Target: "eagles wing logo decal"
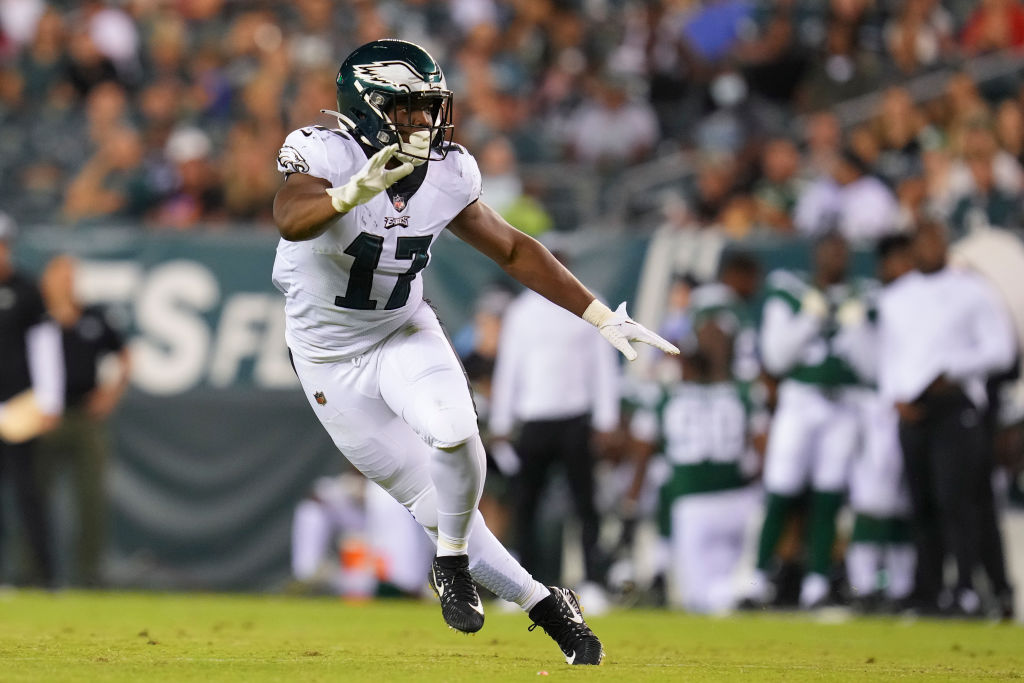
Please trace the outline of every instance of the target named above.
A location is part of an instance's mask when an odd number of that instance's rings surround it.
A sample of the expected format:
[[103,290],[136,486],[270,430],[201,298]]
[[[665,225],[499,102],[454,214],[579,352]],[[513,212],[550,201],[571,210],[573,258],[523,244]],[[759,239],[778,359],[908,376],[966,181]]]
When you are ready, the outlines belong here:
[[326,405],[327,401],[325,396],[322,391],[318,391],[314,393],[314,398],[318,404],[322,406]]
[[354,75],[360,79],[376,85],[395,87],[399,87],[411,80],[417,81],[426,80],[411,65],[403,61],[387,61],[385,62],[372,62],[368,64],[355,65],[353,69]]
[[280,150],[277,158],[277,162],[280,170],[286,174],[295,173],[308,173],[309,169],[308,163],[294,147],[288,146],[283,146]]

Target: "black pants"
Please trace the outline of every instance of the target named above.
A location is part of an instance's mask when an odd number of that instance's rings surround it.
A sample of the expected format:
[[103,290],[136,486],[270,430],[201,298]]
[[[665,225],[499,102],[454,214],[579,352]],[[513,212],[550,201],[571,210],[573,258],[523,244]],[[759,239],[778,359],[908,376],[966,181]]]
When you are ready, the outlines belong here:
[[[1007,575],[1004,549],[999,524],[994,492],[991,486],[986,488],[987,500],[981,511],[981,525],[979,541],[980,560],[992,587],[997,594],[1006,595],[1012,592]],[[1002,404],[1001,388],[1005,382],[1014,380],[1018,378],[1020,358],[1012,371],[990,379],[987,385],[987,390],[989,402],[983,422],[986,432],[985,447],[990,470],[989,478],[992,479],[992,471],[998,464],[996,449],[996,436],[999,430],[999,416]]]
[[[936,396],[927,396],[918,402],[925,415],[920,421],[900,421],[900,438],[913,510],[912,514],[914,539],[918,556],[917,563],[916,590],[921,599],[934,604],[943,588],[944,561],[947,554],[953,556],[957,569],[956,590],[973,588],[972,575],[984,551],[990,561],[997,552],[1001,564],[1002,551],[992,489],[992,458],[984,416],[961,391]],[[992,586],[997,592],[1006,589],[1005,569],[1001,575],[1002,585]]]
[[[34,555],[36,575],[30,582],[52,587],[54,581],[54,568],[53,557],[50,546],[50,529],[45,501],[37,474],[34,456],[35,441],[18,444],[10,444],[0,441],[0,485],[6,478],[17,502],[18,510],[26,535],[29,546]],[[3,527],[2,513],[4,505],[0,505],[0,533]]]
[[602,563],[598,547],[599,521],[594,501],[593,460],[590,447],[591,421],[589,415],[560,420],[527,422],[523,424],[516,447],[522,465],[517,478],[516,517],[520,561],[528,571],[535,572],[540,565],[537,553],[540,546],[537,524],[537,508],[547,482],[552,465],[563,463],[576,513],[582,526],[582,543],[587,580],[601,581]]

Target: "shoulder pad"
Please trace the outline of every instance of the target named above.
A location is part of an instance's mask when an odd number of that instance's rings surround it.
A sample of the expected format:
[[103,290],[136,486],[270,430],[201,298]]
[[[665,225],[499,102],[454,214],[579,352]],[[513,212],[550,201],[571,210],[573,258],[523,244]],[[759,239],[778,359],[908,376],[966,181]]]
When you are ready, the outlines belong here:
[[807,283],[802,273],[787,270],[779,269],[769,273],[766,279],[766,282],[770,290],[779,290],[793,294],[800,294],[808,287]]
[[454,152],[460,154],[468,154],[467,150],[462,146],[456,143],[452,142],[447,142],[442,145],[442,149],[449,153]]

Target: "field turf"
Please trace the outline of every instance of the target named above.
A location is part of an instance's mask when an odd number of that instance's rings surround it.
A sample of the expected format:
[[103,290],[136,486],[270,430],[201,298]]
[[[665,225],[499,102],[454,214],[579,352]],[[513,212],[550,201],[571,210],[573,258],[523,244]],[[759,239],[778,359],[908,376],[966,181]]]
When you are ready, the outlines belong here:
[[448,631],[435,604],[397,601],[351,604],[328,598],[264,597],[228,595],[84,593],[49,594],[23,591],[0,595],[0,682],[30,681],[249,681],[484,681],[561,681],[874,680],[890,679],[936,681],[1024,679],[1024,630],[1018,625],[872,619],[840,620],[791,615],[743,615],[720,620],[656,611],[621,611],[590,620],[608,651],[603,667],[568,667],[554,644],[540,629],[528,633],[525,615],[490,609],[484,630],[472,637]]

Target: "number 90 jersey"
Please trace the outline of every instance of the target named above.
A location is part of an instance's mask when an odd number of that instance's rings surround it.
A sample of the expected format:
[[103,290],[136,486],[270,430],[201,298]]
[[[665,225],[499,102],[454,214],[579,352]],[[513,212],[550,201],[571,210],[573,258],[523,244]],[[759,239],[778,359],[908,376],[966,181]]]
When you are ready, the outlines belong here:
[[[423,284],[419,273],[428,264],[433,241],[456,215],[481,195],[481,176],[475,160],[462,148],[454,144],[445,159],[428,161],[424,179],[415,192],[408,196],[383,192],[339,218],[322,234],[311,240],[299,242],[279,241],[273,272],[273,283],[286,297],[286,339],[291,351],[312,362],[331,362],[363,353],[403,325],[413,314],[422,300]],[[296,130],[287,137],[278,157],[278,168],[283,174],[301,173],[325,179],[335,188],[344,185],[368,160],[361,146],[344,131],[316,126]]]

